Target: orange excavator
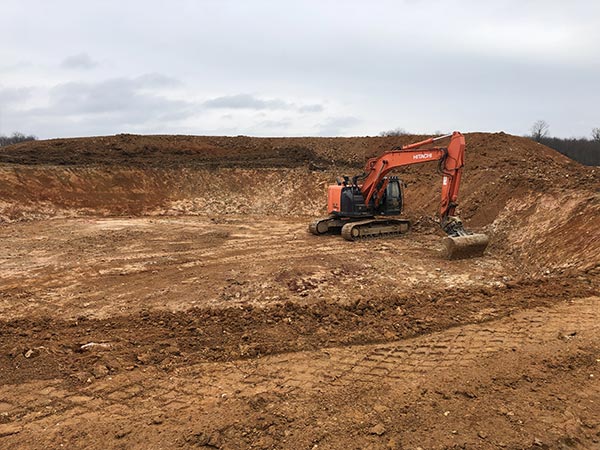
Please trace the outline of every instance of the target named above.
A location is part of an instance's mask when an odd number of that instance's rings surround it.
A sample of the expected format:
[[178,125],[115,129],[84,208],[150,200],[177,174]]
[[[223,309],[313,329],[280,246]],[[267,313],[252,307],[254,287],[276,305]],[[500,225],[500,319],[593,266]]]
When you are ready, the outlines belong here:
[[[337,179],[337,184],[328,187],[328,210],[329,216],[316,220],[309,225],[309,231],[316,235],[339,233],[346,239],[352,241],[368,238],[398,235],[405,233],[410,230],[410,220],[392,217],[401,214],[403,207],[403,185],[397,176],[386,176],[392,170],[400,167],[432,161],[439,161],[439,171],[442,176],[440,215],[440,226],[449,236],[445,239],[446,257],[453,259],[482,256],[489,242],[488,237],[484,234],[476,234],[466,230],[456,213],[458,194],[464,162],[465,138],[460,132],[455,131],[451,134],[427,139],[413,144],[393,148],[380,156],[368,160],[363,174],[352,177],[345,176]],[[450,137],[450,143],[445,147],[429,146],[435,142]]]

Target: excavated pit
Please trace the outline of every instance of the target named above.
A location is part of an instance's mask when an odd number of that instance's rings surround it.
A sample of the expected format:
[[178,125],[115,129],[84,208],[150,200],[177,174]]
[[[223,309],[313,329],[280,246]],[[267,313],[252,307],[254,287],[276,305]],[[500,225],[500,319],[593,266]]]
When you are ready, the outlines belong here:
[[[484,257],[451,261],[443,259],[444,235],[435,222],[441,181],[433,163],[396,173],[407,183],[405,213],[414,225],[403,238],[351,243],[338,236],[313,236],[306,231],[308,222],[325,213],[326,187],[340,175],[361,173],[364,160],[392,147],[421,139],[417,136],[377,138],[252,138],[126,135],[31,142],[0,149],[0,380],[0,445],[4,448],[198,448],[412,448],[493,447],[526,448],[540,442],[552,449],[569,441],[588,449],[597,440],[600,397],[590,382],[600,354],[597,323],[600,250],[600,180],[597,168],[586,168],[541,145],[509,134],[469,133],[459,212],[467,228],[491,237]],[[567,409],[577,422],[565,426],[561,421]]]

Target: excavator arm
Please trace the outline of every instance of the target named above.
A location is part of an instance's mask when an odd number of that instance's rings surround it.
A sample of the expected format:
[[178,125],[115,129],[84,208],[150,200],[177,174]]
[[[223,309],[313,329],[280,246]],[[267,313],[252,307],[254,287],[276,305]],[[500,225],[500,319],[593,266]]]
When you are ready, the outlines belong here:
[[[388,173],[396,168],[438,160],[441,161],[440,167],[442,175],[442,187],[441,192],[440,215],[443,227],[449,217],[453,217],[457,206],[458,194],[462,169],[464,165],[465,138],[459,131],[451,134],[425,140],[389,151],[378,157],[368,160],[365,169],[366,177],[360,188],[367,204],[373,198],[377,205],[385,189],[385,178]],[[421,148],[437,141],[450,137],[450,142],[447,147],[439,147]]]
[[[458,205],[458,196],[464,160],[465,149],[466,145],[464,136],[460,132],[456,131],[451,134],[425,140],[398,148],[385,153],[379,157],[368,160],[365,169],[366,178],[360,188],[367,204],[372,198],[377,205],[385,191],[387,183],[385,175],[395,168],[432,161],[440,160],[440,171],[442,175],[441,200],[439,213],[441,227],[448,235],[446,242],[447,255],[452,258],[462,258],[482,254],[488,244],[489,240],[485,234],[475,234],[464,229],[462,222],[456,215],[456,209]],[[449,137],[450,141],[447,147],[424,147]]]
[[[402,197],[398,177],[386,177],[388,173],[396,168],[433,161],[439,161],[439,170],[442,176],[440,211],[440,225],[447,235],[445,241],[448,257],[452,259],[483,255],[489,241],[486,235],[473,233],[464,229],[462,222],[456,215],[462,171],[464,164],[465,138],[459,131],[447,135],[428,139],[412,144],[394,148],[380,156],[367,161],[363,174],[352,178],[346,177],[337,184],[328,187],[328,217],[313,221],[309,226],[309,231],[317,236],[336,230],[346,239],[351,241],[359,239],[407,233],[411,223],[405,219],[397,219],[389,216],[399,215],[401,211]],[[432,146],[436,141],[451,138],[447,146]]]

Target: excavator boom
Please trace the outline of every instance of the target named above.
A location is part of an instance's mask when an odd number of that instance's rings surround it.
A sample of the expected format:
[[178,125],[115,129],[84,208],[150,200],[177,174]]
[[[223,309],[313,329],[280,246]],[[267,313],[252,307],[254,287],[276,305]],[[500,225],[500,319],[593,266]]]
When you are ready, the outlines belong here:
[[[434,161],[439,161],[439,166],[442,177],[441,198],[439,214],[441,227],[449,235],[446,239],[447,257],[452,259],[477,256],[481,256],[487,247],[489,240],[486,235],[473,233],[464,229],[461,221],[456,215],[456,210],[466,147],[464,135],[456,131],[450,134],[395,148],[367,161],[363,175],[354,177],[351,184],[347,176],[335,186],[330,186],[328,196],[328,207],[329,217],[314,222],[308,229],[314,234],[321,234],[339,228],[343,237],[349,240],[355,240],[362,237],[373,237],[408,232],[409,224],[407,220],[386,218],[378,220],[377,215],[387,216],[400,214],[400,208],[394,208],[394,199],[398,199],[401,207],[402,199],[398,178],[388,176],[389,172],[400,167]],[[429,146],[444,138],[450,138],[449,144],[445,147]],[[359,184],[358,179],[364,180]]]

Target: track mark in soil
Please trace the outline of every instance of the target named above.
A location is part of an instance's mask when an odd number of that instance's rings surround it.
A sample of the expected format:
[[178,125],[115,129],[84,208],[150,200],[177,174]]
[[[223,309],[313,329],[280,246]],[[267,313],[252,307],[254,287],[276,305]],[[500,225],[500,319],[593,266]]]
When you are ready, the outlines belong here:
[[[280,408],[284,409],[287,402],[305,402],[325,389],[328,396],[343,395],[353,389],[377,389],[385,391],[387,385],[398,391],[412,391],[425,382],[434,385],[439,377],[476,367],[493,366],[498,355],[515,353],[536,354],[547,346],[570,345],[560,340],[565,336],[577,336],[584,341],[597,340],[600,335],[600,325],[597,319],[600,309],[600,297],[591,297],[549,308],[540,308],[519,312],[513,316],[486,323],[462,326],[424,336],[383,344],[331,348],[282,354],[247,360],[195,364],[165,373],[152,366],[143,371],[136,370],[97,380],[82,386],[66,386],[54,380],[38,381],[0,387],[2,413],[20,432],[12,436],[13,442],[29,437],[55,423],[62,423],[67,433],[72,433],[86,420],[94,418],[101,423],[134,420],[159,426],[168,417],[171,429],[181,429],[185,417],[203,417],[206,411],[224,411],[240,402],[261,409],[273,402],[282,402]],[[35,392],[35,399],[31,398],[31,392]]]

